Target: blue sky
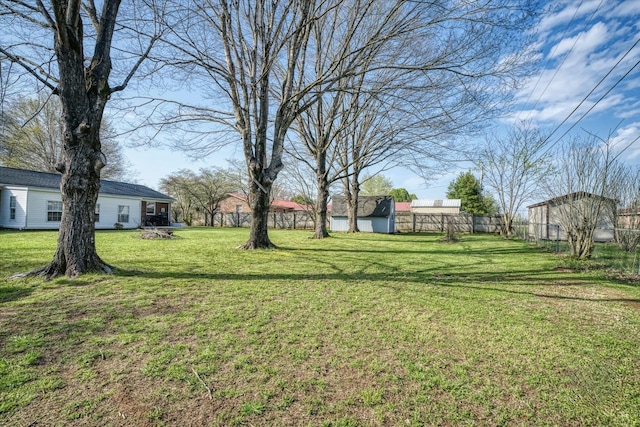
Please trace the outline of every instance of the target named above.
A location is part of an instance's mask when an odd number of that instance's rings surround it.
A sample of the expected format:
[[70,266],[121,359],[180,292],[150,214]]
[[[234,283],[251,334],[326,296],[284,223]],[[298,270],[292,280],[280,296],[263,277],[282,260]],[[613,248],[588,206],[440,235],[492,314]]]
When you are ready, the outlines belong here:
[[[610,134],[618,147],[626,146],[640,136],[640,65],[635,66],[640,60],[640,0],[570,0],[548,2],[548,11],[543,17],[535,32],[535,47],[538,52],[536,72],[522,84],[521,88],[515,95],[516,104],[513,111],[499,122],[504,126],[519,120],[530,120],[548,132],[554,131],[549,140],[551,144],[558,145],[569,136],[589,131],[605,139]],[[212,165],[225,166],[225,159],[238,156],[232,149],[195,161],[182,153],[158,148],[125,148],[125,154],[137,173],[137,181],[156,189],[161,178],[182,168],[195,170]],[[439,178],[428,182],[402,168],[384,172],[393,182],[395,187],[402,187],[424,199],[444,198],[449,183],[461,172],[469,170],[476,173],[470,164],[461,164],[456,168],[450,169]],[[640,141],[636,141],[623,155],[629,163],[640,164]],[[589,109],[593,109],[586,116],[582,117]]]

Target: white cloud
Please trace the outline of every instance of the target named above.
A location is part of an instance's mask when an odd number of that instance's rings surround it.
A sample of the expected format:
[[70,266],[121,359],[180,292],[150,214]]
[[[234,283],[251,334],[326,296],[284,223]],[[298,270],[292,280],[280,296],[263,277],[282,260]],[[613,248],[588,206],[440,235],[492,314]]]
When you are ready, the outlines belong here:
[[611,10],[610,16],[614,17],[618,17],[625,18],[633,15],[640,14],[640,2],[636,0],[626,0],[628,1],[623,1],[619,3],[616,7]]
[[[560,26],[565,27],[571,22],[574,26],[576,21],[587,18],[597,11],[600,12],[608,6],[611,6],[610,2],[599,0],[592,0],[580,2],[576,0],[571,0],[567,1],[554,3],[555,8],[543,18],[538,26],[538,30],[542,33],[544,33],[558,30]],[[560,28],[563,32],[566,28]]]
[[634,122],[618,130],[618,131],[611,141],[614,148],[620,150],[626,149],[626,154],[625,158],[628,160],[634,160],[640,158],[640,122]]
[[565,38],[555,45],[551,50],[551,57],[557,57],[570,52],[574,55],[580,56],[582,54],[592,52],[607,42],[609,38],[607,26],[602,22],[598,22],[586,31],[581,32],[573,37]]
[[[541,62],[541,70],[525,82],[515,98],[523,108],[513,116],[518,120],[527,119],[549,125],[557,125],[569,115],[587,96],[590,91],[595,90],[567,123],[571,124],[576,120],[614,85],[640,58],[640,46],[638,46],[614,69],[616,64],[637,38],[637,32],[632,29],[640,26],[640,1],[627,2],[623,0],[603,3],[594,16],[591,27],[585,28],[585,23],[601,2],[584,2],[576,14],[582,18],[572,21],[573,32],[564,30],[579,6],[577,1],[564,2],[557,8],[558,12],[550,14],[543,22],[543,28],[550,32],[539,40],[545,43],[547,55],[546,62]],[[640,107],[640,74],[632,73],[604,97],[577,127],[600,132],[613,129],[621,118],[637,118]],[[613,70],[611,74],[596,88],[600,81]],[[625,3],[637,3],[637,7],[629,6]]]

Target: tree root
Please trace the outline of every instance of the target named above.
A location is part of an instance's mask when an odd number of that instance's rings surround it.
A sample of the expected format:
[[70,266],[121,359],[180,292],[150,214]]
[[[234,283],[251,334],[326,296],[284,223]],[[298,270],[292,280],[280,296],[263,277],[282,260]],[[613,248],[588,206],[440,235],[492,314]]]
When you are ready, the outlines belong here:
[[249,250],[271,249],[277,249],[277,246],[273,244],[273,243],[269,241],[265,244],[258,244],[255,242],[249,241],[243,245],[238,246],[238,249]]
[[112,266],[100,261],[97,266],[82,271],[67,269],[58,263],[53,262],[44,267],[39,268],[23,273],[16,273],[8,279],[13,280],[29,277],[40,277],[49,280],[62,276],[66,276],[73,279],[77,278],[83,274],[90,273],[113,274],[114,270]]

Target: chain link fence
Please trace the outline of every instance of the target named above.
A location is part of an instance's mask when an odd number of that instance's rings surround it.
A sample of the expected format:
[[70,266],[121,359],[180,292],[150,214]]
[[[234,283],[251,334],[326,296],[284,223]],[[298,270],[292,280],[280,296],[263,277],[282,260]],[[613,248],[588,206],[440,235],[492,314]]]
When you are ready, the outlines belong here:
[[[630,274],[640,274],[640,230],[615,228],[614,233],[614,240],[607,242],[596,242],[591,258],[594,261]],[[532,223],[524,221],[513,224],[514,232],[521,239],[559,254],[570,254],[570,248],[559,225],[553,224]]]

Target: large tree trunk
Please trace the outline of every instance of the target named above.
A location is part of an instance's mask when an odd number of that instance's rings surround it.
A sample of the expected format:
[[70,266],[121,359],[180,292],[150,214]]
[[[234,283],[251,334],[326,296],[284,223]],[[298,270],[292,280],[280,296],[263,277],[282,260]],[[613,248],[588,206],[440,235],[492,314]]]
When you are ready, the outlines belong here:
[[316,175],[318,190],[318,194],[316,204],[316,218],[314,239],[321,239],[329,237],[329,235],[326,224],[327,222],[327,216],[329,192],[329,184],[327,180],[326,167],[326,153],[321,149],[316,159]]
[[358,174],[354,173],[351,180],[351,191],[347,192],[346,197],[348,208],[348,233],[356,233],[360,231],[358,227],[358,204],[359,192],[360,188],[359,183]]
[[61,99],[64,128],[63,161],[55,168],[62,174],[60,192],[63,207],[57,249],[51,264],[26,274],[39,274],[49,278],[64,275],[75,277],[87,272],[111,272],[111,268],[101,260],[96,251],[94,217],[96,203],[100,186],[100,170],[106,165],[106,159],[102,153],[99,132],[106,103],[111,94],[108,82],[111,69],[110,50],[111,39],[120,2],[116,0],[105,3],[101,18],[101,27],[96,38],[94,55],[87,66],[83,48],[83,29],[79,11],[81,2],[77,1],[56,1],[52,3],[56,23],[55,40],[54,44],[59,72],[59,78],[55,92]]
[[244,249],[271,249],[276,247],[270,240],[268,234],[268,219],[270,204],[270,198],[271,184],[263,183],[259,184],[255,181],[249,185],[249,200],[248,200],[252,215],[249,240],[240,248]]
[[82,124],[72,131],[65,132],[65,154],[64,161],[56,167],[62,173],[60,189],[63,208],[59,231],[58,244],[56,252],[51,263],[44,267],[28,273],[26,275],[41,275],[47,278],[52,278],[63,275],[73,278],[88,272],[111,272],[112,268],[101,260],[97,253],[95,245],[95,223],[94,213],[100,187],[100,169],[105,165],[96,129],[99,129],[99,124],[91,126],[82,121]]
[[328,188],[328,184],[325,179],[323,188],[319,186],[318,197],[316,204],[316,217],[315,230],[314,239],[321,239],[326,238],[330,236],[327,228],[328,204],[329,192]]
[[63,274],[70,277],[74,277],[87,272],[111,272],[111,267],[104,263],[98,255],[95,246],[95,224],[94,213],[100,187],[99,167],[102,163],[100,156],[99,147],[97,153],[88,147],[99,146],[99,142],[91,141],[79,141],[81,149],[77,150],[77,154],[68,159],[66,169],[62,176],[61,187],[63,210],[58,241],[58,248],[51,263],[41,273],[51,278]]

